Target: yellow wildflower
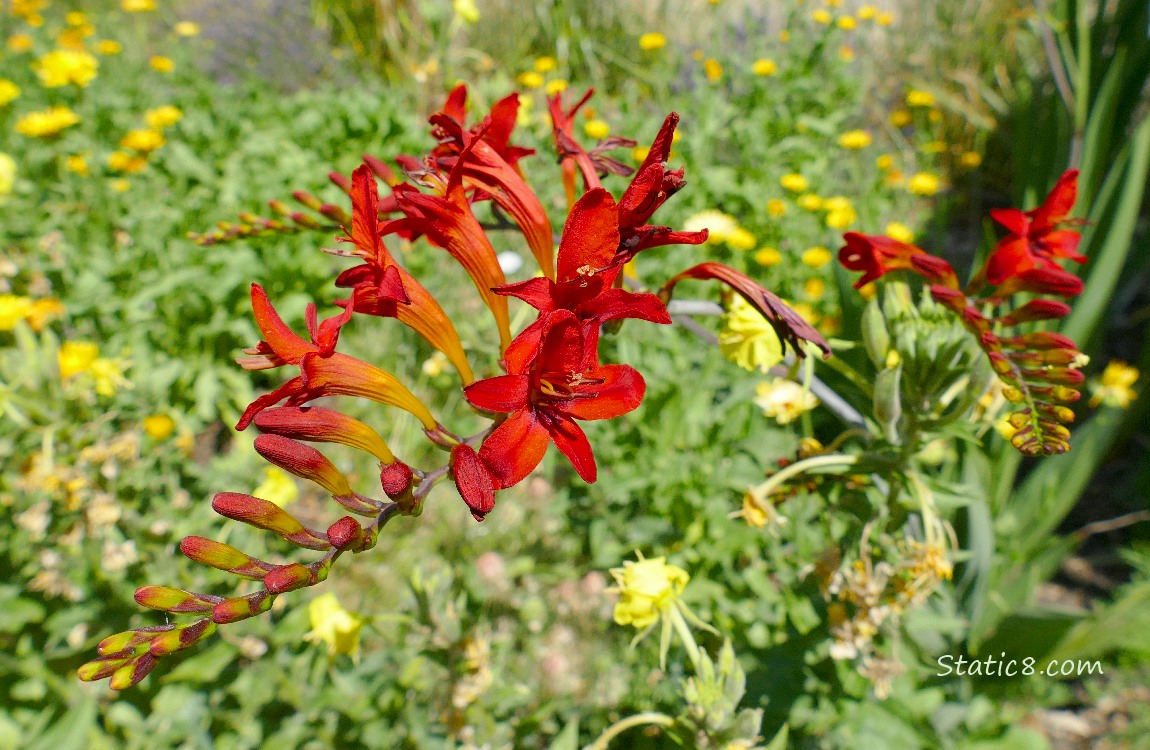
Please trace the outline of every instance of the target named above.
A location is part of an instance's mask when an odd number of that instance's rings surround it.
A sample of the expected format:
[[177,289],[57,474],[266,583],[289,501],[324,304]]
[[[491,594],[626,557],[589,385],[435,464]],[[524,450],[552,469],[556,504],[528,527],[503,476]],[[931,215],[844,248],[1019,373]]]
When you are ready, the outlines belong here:
[[634,161],[641,163],[646,159],[650,152],[650,148],[646,146],[637,146],[632,149],[631,155]]
[[664,557],[645,559],[640,556],[639,562],[624,561],[622,568],[611,569],[610,573],[617,583],[615,591],[621,596],[614,609],[614,621],[620,625],[629,625],[641,630],[653,625],[674,606],[689,580],[689,574],[681,568],[667,564]]
[[778,424],[784,425],[792,422],[804,413],[813,409],[819,405],[819,400],[801,385],[790,380],[777,377],[770,381],[763,381],[756,386],[756,397],[752,401],[763,410],[764,416],[775,419]]
[[131,384],[123,375],[124,371],[128,366],[128,362],[121,359],[98,358],[90,364],[89,370],[95,382],[95,390],[97,394],[109,398],[115,395],[116,390],[120,388],[130,388]]
[[150,57],[149,64],[155,71],[163,73],[169,73],[173,71],[175,67],[174,63],[170,58],[159,55]]
[[535,59],[533,66],[536,71],[540,73],[547,73],[556,69],[558,64],[556,58],[549,56],[541,56]]
[[61,131],[80,122],[80,117],[67,107],[63,106],[57,106],[46,110],[31,112],[17,121],[15,128],[18,133],[31,137],[48,137],[56,135]]
[[7,294],[1,294],[0,299],[0,331],[12,331],[20,321],[25,319],[32,307],[32,301],[26,297]]
[[787,525],[788,519],[779,514],[773,503],[767,498],[761,498],[751,491],[747,491],[744,496],[743,506],[741,510],[731,514],[729,518],[743,518],[747,525],[756,528],[762,528],[769,525],[773,529]]
[[855,222],[858,217],[856,212],[853,207],[848,207],[831,210],[826,217],[826,226],[836,229],[845,229]]
[[568,81],[561,79],[555,79],[545,83],[544,90],[548,95],[553,96],[565,90],[569,86]]
[[143,156],[135,155],[122,151],[116,151],[109,155],[107,163],[110,169],[117,171],[130,174],[139,172],[147,166],[147,160]]
[[709,58],[704,61],[704,71],[707,79],[712,82],[717,82],[722,78],[723,70],[721,63],[713,58]]
[[281,508],[296,501],[298,497],[298,487],[290,474],[277,467],[270,466],[264,469],[265,478],[263,482],[253,490],[252,494],[257,497],[268,501]]
[[926,91],[915,89],[910,89],[906,95],[906,104],[911,107],[932,107],[935,103],[935,99],[932,94]]
[[839,137],[838,142],[840,146],[847,149],[856,150],[865,148],[872,143],[872,137],[866,130],[856,129],[844,133]]
[[826,290],[826,284],[822,279],[816,278],[810,278],[804,284],[804,292],[809,298],[816,299],[822,297]]
[[921,153],[928,154],[932,154],[943,153],[947,151],[948,147],[945,141],[939,140],[935,140],[923,144],[919,149]]
[[170,437],[173,433],[175,428],[175,422],[169,415],[163,414],[153,414],[144,418],[143,423],[144,432],[152,439],[156,441],[163,441]]
[[66,379],[89,370],[98,357],[99,349],[97,345],[91,342],[73,341],[64,341],[57,352],[57,358],[61,379]]
[[62,316],[66,309],[58,299],[52,298],[44,298],[33,301],[24,319],[34,331],[40,332],[50,320]]
[[99,41],[96,45],[96,51],[101,54],[110,56],[119,54],[122,50],[122,46],[118,41],[107,39]]
[[18,53],[30,50],[34,44],[33,40],[28,34],[18,33],[8,37],[6,44],[9,50]]
[[937,176],[933,174],[925,172],[920,172],[912,176],[907,184],[907,189],[916,195],[929,196],[936,194],[941,187],[941,179]]
[[124,178],[117,178],[119,179],[114,179],[109,182],[110,187],[114,192],[121,193],[127,192],[130,189],[131,185],[130,181]]
[[607,137],[610,132],[610,125],[605,121],[601,119],[594,119],[587,121],[584,125],[584,131],[588,137],[600,140]]
[[446,356],[441,351],[436,350],[431,356],[422,363],[421,370],[427,376],[433,378],[437,377],[446,371],[449,361]]
[[757,59],[752,66],[752,72],[756,75],[765,77],[774,75],[778,71],[778,66],[773,60],[767,59]]
[[833,18],[832,14],[828,11],[824,9],[818,9],[811,13],[810,18],[815,22],[822,25],[828,25],[832,22]]
[[156,10],[156,4],[155,0],[121,0],[121,9],[127,12],[141,12]]
[[787,210],[786,203],[779,199],[772,199],[767,202],[766,207],[767,213],[772,217],[777,218],[785,215]]
[[165,141],[163,134],[153,129],[139,129],[130,131],[124,135],[120,142],[121,147],[146,154],[159,148],[164,145]]
[[958,160],[960,165],[966,168],[974,169],[981,165],[982,161],[982,156],[978,152],[972,151],[967,151],[960,155]]
[[1117,408],[1128,408],[1132,401],[1137,398],[1137,393],[1131,388],[1138,379],[1140,374],[1138,369],[1121,360],[1114,360],[1109,362],[1098,380],[1091,383],[1090,388],[1093,394],[1089,404],[1094,408],[1101,404]]
[[65,22],[71,26],[84,26],[87,22],[87,17],[83,12],[77,11],[70,11],[65,16]]
[[827,248],[820,246],[816,246],[807,249],[802,253],[801,258],[802,263],[813,268],[819,268],[829,263],[832,258],[832,254]]
[[0,152],[0,202],[3,202],[6,197],[12,194],[14,188],[17,171],[17,165],[13,158],[7,154]]
[[49,53],[40,58],[34,66],[41,83],[48,88],[61,87],[70,84],[84,88],[97,76],[98,64],[96,58],[87,52],[69,49],[60,49]]
[[838,55],[841,60],[848,62],[853,61],[856,55],[854,48],[847,45],[839,46]]
[[759,370],[765,373],[783,360],[783,352],[778,335],[761,313],[739,296],[735,296],[724,317],[719,336],[720,352],[729,360],[749,371]]
[[639,37],[638,44],[641,49],[647,51],[651,51],[663,48],[667,42],[666,38],[663,34],[656,32],[648,32]]
[[753,257],[757,264],[764,266],[771,266],[779,264],[782,259],[781,253],[775,248],[767,247],[757,250]]
[[343,608],[333,592],[314,598],[308,608],[311,630],[303,638],[308,641],[322,643],[327,645],[330,657],[340,654],[355,656],[360,649],[360,633],[365,622],[363,618]]
[[174,32],[179,36],[184,37],[194,37],[199,35],[201,31],[200,27],[197,23],[190,21],[180,21],[175,24],[173,28]]
[[875,20],[878,25],[887,26],[891,25],[894,20],[893,14],[886,12],[882,12],[877,15]]
[[863,5],[858,8],[857,13],[858,17],[863,20],[871,20],[875,18],[877,14],[877,9],[872,5]]
[[181,110],[171,105],[164,105],[157,108],[149,110],[145,113],[145,119],[150,128],[161,130],[178,122],[182,119],[183,115]]
[[822,200],[822,209],[831,212],[852,209],[853,207],[849,199],[844,196],[831,196]]
[[886,171],[890,169],[894,166],[894,157],[890,154],[883,154],[876,158],[876,167],[882,171]]
[[87,175],[89,172],[89,166],[86,159],[83,155],[75,154],[67,156],[64,162],[65,170],[80,175]]
[[726,240],[728,245],[733,249],[746,251],[755,247],[757,240],[751,232],[742,227],[736,227],[729,235]]
[[796,199],[796,203],[805,210],[810,211],[817,211],[821,209],[823,205],[823,201],[821,197],[812,193],[807,193],[800,196]]
[[889,222],[885,228],[885,234],[889,237],[897,241],[905,243],[910,243],[914,241],[914,233],[909,227],[899,222]]
[[858,289],[858,292],[863,299],[868,300],[873,299],[877,294],[877,285],[873,282],[869,282]]
[[525,88],[534,89],[541,87],[544,82],[544,77],[539,73],[532,71],[521,73],[517,78],[517,82]]
[[56,41],[58,46],[66,49],[78,51],[86,51],[84,40],[95,33],[95,28],[89,24],[77,27],[62,30],[58,35]]
[[791,37],[790,32],[784,29],[778,33],[778,38],[780,42],[784,43],[789,42]]
[[809,187],[809,183],[802,175],[795,173],[790,173],[781,177],[779,181],[780,185],[785,189],[792,192],[799,193],[806,191]]
[[452,4],[455,14],[464,21],[469,24],[476,24],[480,18],[480,12],[476,5],[475,0],[453,0]]
[[853,17],[849,15],[840,16],[836,21],[836,25],[840,28],[846,30],[854,30],[857,26],[857,20]]
[[928,113],[928,118],[931,123],[940,123],[943,119],[943,114],[940,110],[936,109],[931,109]]
[[905,109],[899,109],[892,112],[890,116],[890,122],[893,127],[898,128],[902,128],[910,125],[913,120],[911,112]]
[[716,210],[706,210],[690,216],[683,224],[683,231],[696,232],[705,229],[709,230],[707,243],[714,244],[727,241],[738,228],[736,218]]

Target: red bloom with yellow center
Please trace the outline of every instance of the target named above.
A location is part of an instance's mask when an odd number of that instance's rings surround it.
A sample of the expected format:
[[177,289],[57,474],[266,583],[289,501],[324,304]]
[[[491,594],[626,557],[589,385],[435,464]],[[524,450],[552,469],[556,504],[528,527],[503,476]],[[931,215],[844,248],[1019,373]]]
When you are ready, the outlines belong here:
[[1041,206],[1026,212],[1016,209],[997,209],[990,212],[991,217],[1010,232],[1001,240],[988,260],[985,273],[988,283],[999,285],[1011,277],[1033,269],[1060,269],[1054,259],[1067,258],[1083,264],[1087,259],[1077,251],[1081,236],[1079,232],[1061,227],[1078,223],[1067,218],[1076,201],[1078,170],[1069,170],[1062,175]]
[[595,482],[597,473],[594,455],[585,434],[575,421],[610,419],[631,412],[642,402],[646,383],[635,369],[626,365],[600,365],[595,348],[587,346],[584,324],[571,311],[561,310],[553,313],[537,349],[513,345],[508,351],[506,362],[509,374],[478,381],[463,390],[467,399],[477,409],[509,415],[484,441],[478,455],[490,473],[497,489],[509,487],[524,479],[541,461],[549,444],[553,441],[584,481]]

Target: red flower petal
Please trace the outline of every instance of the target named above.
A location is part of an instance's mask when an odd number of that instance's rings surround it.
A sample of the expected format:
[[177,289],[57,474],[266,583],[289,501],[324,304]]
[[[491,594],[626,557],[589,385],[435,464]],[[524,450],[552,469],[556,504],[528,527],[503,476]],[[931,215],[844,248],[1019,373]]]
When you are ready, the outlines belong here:
[[601,272],[610,266],[620,242],[618,210],[613,197],[606,189],[598,188],[585,193],[573,206],[564,227],[557,258],[557,278],[559,282],[570,281]]
[[471,446],[464,444],[458,444],[452,448],[450,466],[457,489],[477,521],[482,521],[487,513],[495,507],[495,494],[494,481],[490,473]]
[[[645,382],[638,370],[626,365],[605,365],[586,371],[585,378],[590,381],[602,381],[598,383],[574,386],[577,397],[570,401],[555,405],[554,409],[570,417],[585,420],[611,419],[630,412],[639,406],[645,394]],[[592,396],[583,398],[578,397],[584,395]]]
[[474,406],[487,411],[502,413],[510,413],[527,407],[529,401],[530,377],[526,375],[513,374],[499,376],[477,381],[464,389],[465,398]]
[[1061,175],[1058,181],[1047,197],[1042,206],[1027,213],[1031,219],[1033,230],[1047,230],[1064,221],[1076,203],[1078,170],[1068,170]]
[[592,449],[585,434],[575,421],[560,414],[554,413],[542,422],[546,432],[555,443],[561,452],[566,456],[581,478],[588,483],[594,483],[597,478],[597,469]]
[[526,477],[542,461],[550,441],[549,432],[539,421],[532,409],[524,409],[513,414],[491,433],[484,441],[478,455],[492,475],[496,489],[503,489],[514,485]]

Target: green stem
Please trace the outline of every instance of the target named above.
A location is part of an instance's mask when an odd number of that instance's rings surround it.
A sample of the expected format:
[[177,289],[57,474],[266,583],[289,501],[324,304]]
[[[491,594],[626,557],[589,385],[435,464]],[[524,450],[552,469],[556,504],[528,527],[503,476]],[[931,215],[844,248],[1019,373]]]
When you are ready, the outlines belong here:
[[622,733],[637,726],[650,725],[669,727],[673,725],[675,720],[671,717],[658,712],[644,712],[623,719],[612,725],[592,743],[586,746],[583,750],[606,750],[611,740]]
[[784,468],[756,487],[752,489],[753,494],[766,498],[771,492],[790,478],[807,470],[827,466],[850,466],[858,462],[858,457],[844,454],[832,454],[815,456],[798,461]]
[[820,361],[844,377],[859,388],[868,398],[873,398],[873,384],[869,382],[852,367],[837,356],[833,356],[829,359]]
[[700,671],[700,650],[689,627],[682,614],[677,607],[672,607],[667,614],[674,628],[678,634],[690,658],[696,674]]

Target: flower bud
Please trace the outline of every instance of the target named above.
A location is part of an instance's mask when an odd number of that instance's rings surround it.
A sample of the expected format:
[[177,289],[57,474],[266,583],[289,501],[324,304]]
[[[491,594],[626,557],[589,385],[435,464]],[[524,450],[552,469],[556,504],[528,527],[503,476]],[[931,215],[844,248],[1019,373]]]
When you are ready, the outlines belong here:
[[263,529],[279,534],[284,539],[306,549],[325,550],[330,549],[330,543],[317,533],[305,528],[291,515],[271,502],[240,493],[219,493],[213,499],[212,508],[221,515]]
[[198,643],[213,634],[216,629],[216,624],[210,619],[201,619],[189,624],[153,637],[149,650],[151,654],[157,657],[185,649]]
[[318,450],[289,438],[274,434],[265,434],[255,438],[254,445],[257,452],[269,462],[297,476],[312,481],[321,486],[333,495],[342,496],[351,496],[353,491],[346,477]]
[[292,197],[301,204],[310,209],[318,211],[323,204],[318,198],[305,191],[296,191],[292,193]]
[[887,352],[890,347],[891,338],[877,300],[873,299],[867,303],[862,316],[861,327],[863,342],[869,357],[877,368],[881,368],[885,361]]
[[380,479],[382,488],[389,498],[394,500],[410,491],[412,487],[414,476],[412,469],[401,461],[397,460],[389,464],[385,464],[381,469]]
[[335,411],[317,407],[281,407],[260,412],[253,422],[260,431],[308,442],[326,442],[347,445],[369,453],[385,464],[394,462],[394,456],[382,437],[363,422]]
[[111,676],[135,657],[131,655],[121,656],[115,654],[98,658],[88,662],[78,668],[77,675],[80,680],[89,682],[101,680]]
[[341,225],[349,225],[352,220],[351,216],[341,207],[337,205],[325,203],[319,208],[319,212],[325,217]]
[[1008,314],[996,319],[996,322],[1006,326],[1013,326],[1028,322],[1057,319],[1067,316],[1071,311],[1070,306],[1060,301],[1041,299],[1036,299],[1030,301]]
[[477,521],[482,521],[494,507],[496,498],[493,480],[487,468],[480,460],[475,450],[469,445],[462,443],[453,447],[451,452],[450,467],[459,493]]
[[888,442],[895,444],[899,443],[898,423],[901,417],[901,404],[900,383],[902,368],[901,365],[895,367],[881,370],[876,377],[873,400],[873,412],[876,419],[884,431],[884,435]]
[[291,214],[290,219],[297,225],[306,229],[320,229],[322,226],[319,221],[309,215],[299,212]]
[[1000,338],[1002,345],[1009,348],[1022,350],[1029,349],[1050,349],[1061,348],[1076,349],[1077,345],[1073,340],[1064,335],[1046,331],[1039,331],[1011,337]]
[[957,314],[961,314],[964,309],[968,306],[968,299],[966,295],[957,289],[941,285],[932,285],[930,288],[931,295],[934,301]]
[[214,605],[222,601],[222,597],[199,594],[164,586],[151,585],[138,588],[134,596],[137,603],[148,608],[175,613],[199,613],[211,611]]
[[362,550],[366,537],[364,530],[358,522],[349,516],[345,516],[331,525],[327,531],[328,538],[334,547],[339,550],[358,552]]
[[259,581],[273,566],[243,553],[236,549],[223,543],[197,536],[190,536],[183,539],[180,543],[181,552],[190,559],[204,565],[229,572],[241,577]]
[[267,590],[273,594],[284,593],[313,585],[319,581],[316,574],[309,566],[298,563],[291,563],[273,569],[264,577],[263,582]]
[[157,663],[156,657],[149,653],[145,653],[121,667],[112,674],[109,686],[115,690],[123,690],[133,686],[142,680],[150,673]]
[[1084,374],[1076,369],[1060,367],[1051,367],[1042,369],[1028,369],[1022,371],[1023,376],[1029,380],[1061,385],[1075,385],[1084,382],[1085,378]]
[[215,606],[212,612],[212,621],[218,624],[237,622],[260,614],[269,610],[276,597],[267,591],[260,591],[246,596],[226,599]]

